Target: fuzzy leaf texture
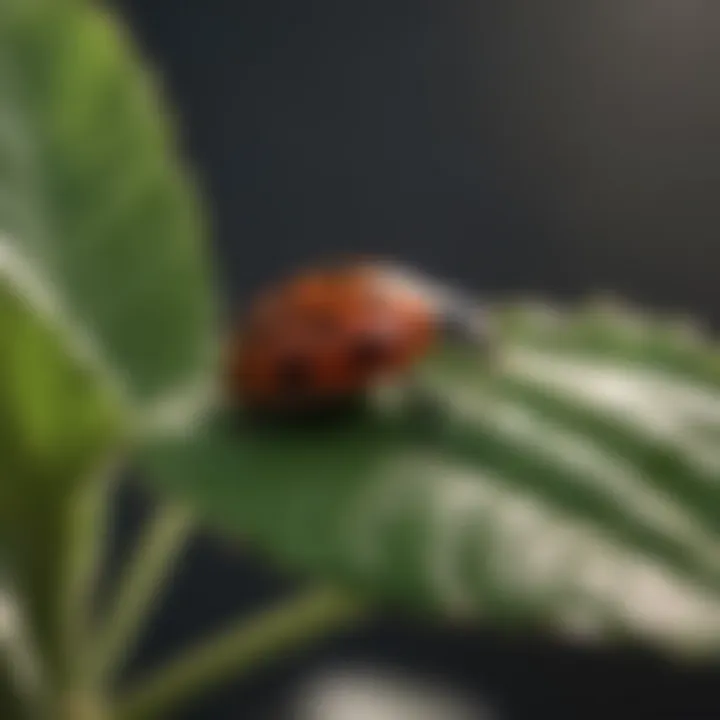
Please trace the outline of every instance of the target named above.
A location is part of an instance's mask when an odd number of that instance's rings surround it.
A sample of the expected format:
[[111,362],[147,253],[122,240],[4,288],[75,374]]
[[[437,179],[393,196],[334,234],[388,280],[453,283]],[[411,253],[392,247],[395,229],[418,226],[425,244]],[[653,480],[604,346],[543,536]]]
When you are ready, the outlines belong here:
[[223,418],[194,438],[157,445],[147,452],[158,484],[202,509],[206,518],[295,568],[336,579],[365,595],[456,621],[541,629],[595,642],[631,642],[666,652],[705,656],[720,650],[720,360],[716,349],[683,323],[666,322],[602,303],[563,313],[532,302],[493,307],[498,357],[489,365],[464,348],[443,347],[422,366],[422,384],[435,397],[436,413],[380,404],[355,424],[323,429],[250,432]]

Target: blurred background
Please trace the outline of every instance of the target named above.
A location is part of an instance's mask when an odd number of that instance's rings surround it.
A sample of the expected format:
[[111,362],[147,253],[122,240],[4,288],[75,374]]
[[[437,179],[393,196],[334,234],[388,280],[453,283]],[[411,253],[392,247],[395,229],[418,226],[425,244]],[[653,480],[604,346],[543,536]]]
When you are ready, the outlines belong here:
[[[525,293],[571,299],[595,290],[611,289],[653,308],[691,312],[716,325],[720,320],[720,289],[715,274],[720,251],[720,4],[709,0],[544,0],[442,0],[421,2],[406,0],[210,0],[182,3],[165,0],[113,0],[164,81],[170,99],[180,113],[185,150],[198,171],[214,217],[219,272],[229,304],[242,303],[260,284],[301,263],[343,252],[387,254],[490,295]],[[337,693],[337,681],[323,675],[356,666],[467,697],[470,715],[441,708],[435,718],[678,718],[720,718],[719,669],[682,670],[638,653],[596,652],[493,634],[415,626],[405,618],[392,616],[298,654],[247,681],[226,687],[188,709],[177,720],[296,719],[307,699]],[[135,672],[246,608],[257,608],[291,587],[293,580],[235,549],[201,536],[189,550],[130,671]],[[368,682],[359,677],[344,700],[302,720],[386,720],[378,706],[356,712]],[[117,560],[145,510],[145,498],[130,488],[118,504]],[[414,709],[389,720],[421,719]]]

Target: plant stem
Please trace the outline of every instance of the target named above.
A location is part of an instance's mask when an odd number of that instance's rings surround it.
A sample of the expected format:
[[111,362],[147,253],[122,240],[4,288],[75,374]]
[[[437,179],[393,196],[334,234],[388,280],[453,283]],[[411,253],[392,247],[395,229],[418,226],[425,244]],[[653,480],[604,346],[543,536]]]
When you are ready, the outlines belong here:
[[26,476],[27,491],[7,496],[0,533],[7,559],[7,591],[11,591],[17,618],[17,630],[23,637],[14,636],[8,648],[11,664],[32,665],[35,687],[32,694],[43,698],[43,702],[50,705],[78,680],[76,660],[88,619],[102,542],[102,513],[111,476],[105,455],[101,460],[89,459],[74,479],[65,469],[50,477],[43,472]]
[[359,603],[336,589],[316,589],[249,618],[243,618],[216,634],[185,651],[182,655],[148,677],[121,699],[115,716],[116,720],[157,720],[186,700],[211,688],[231,676],[256,668],[258,664],[308,641],[322,636],[351,622],[362,615],[363,609]]
[[71,671],[68,661],[71,652],[68,629],[65,625],[71,560],[68,546],[74,497],[67,497],[62,500],[53,498],[44,507],[34,504],[19,508],[10,532],[13,562],[13,578],[17,581],[18,602],[27,626],[27,638],[40,665],[39,674],[43,686],[42,693],[49,700],[70,683]]
[[109,498],[115,483],[115,472],[106,472],[79,493],[70,509],[65,592],[60,597],[62,622],[67,659],[74,681],[79,683],[83,669],[81,663],[82,652],[88,647],[90,628],[89,619],[93,612],[94,599],[109,533],[108,526]]
[[148,524],[119,582],[119,588],[112,606],[98,632],[98,637],[89,654],[87,669],[96,686],[100,686],[112,677],[122,664],[136,641],[149,614],[158,598],[163,584],[185,546],[193,526],[192,516],[186,508],[173,505],[166,505],[156,512],[155,516]]

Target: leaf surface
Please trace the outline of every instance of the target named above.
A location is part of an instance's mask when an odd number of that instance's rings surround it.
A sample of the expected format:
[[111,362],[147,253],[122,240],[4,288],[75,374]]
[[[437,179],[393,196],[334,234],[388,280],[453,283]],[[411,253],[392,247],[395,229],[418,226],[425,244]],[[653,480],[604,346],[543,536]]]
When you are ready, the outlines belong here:
[[522,304],[494,309],[500,359],[491,367],[463,348],[445,347],[423,364],[421,384],[435,409],[374,404],[363,418],[325,428],[259,430],[223,417],[197,435],[154,445],[146,453],[150,477],[167,491],[189,501],[222,531],[244,537],[289,566],[349,584],[362,593],[451,618],[546,628],[600,639],[627,638],[672,650],[715,651],[720,643],[720,451],[716,440],[720,422],[720,390],[716,349],[670,324],[651,318],[634,318],[629,311],[600,312],[594,307],[560,313]]

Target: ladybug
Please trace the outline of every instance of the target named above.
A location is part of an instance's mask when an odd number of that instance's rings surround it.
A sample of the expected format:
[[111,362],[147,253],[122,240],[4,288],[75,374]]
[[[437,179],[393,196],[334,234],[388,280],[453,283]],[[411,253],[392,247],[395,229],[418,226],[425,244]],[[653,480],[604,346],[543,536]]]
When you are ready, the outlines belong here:
[[304,417],[347,406],[362,400],[374,386],[407,373],[432,347],[450,326],[460,330],[475,343],[485,345],[487,333],[475,303],[424,277],[401,267],[375,261],[362,261],[301,271],[266,289],[255,298],[231,339],[226,370],[230,398],[255,415]]

